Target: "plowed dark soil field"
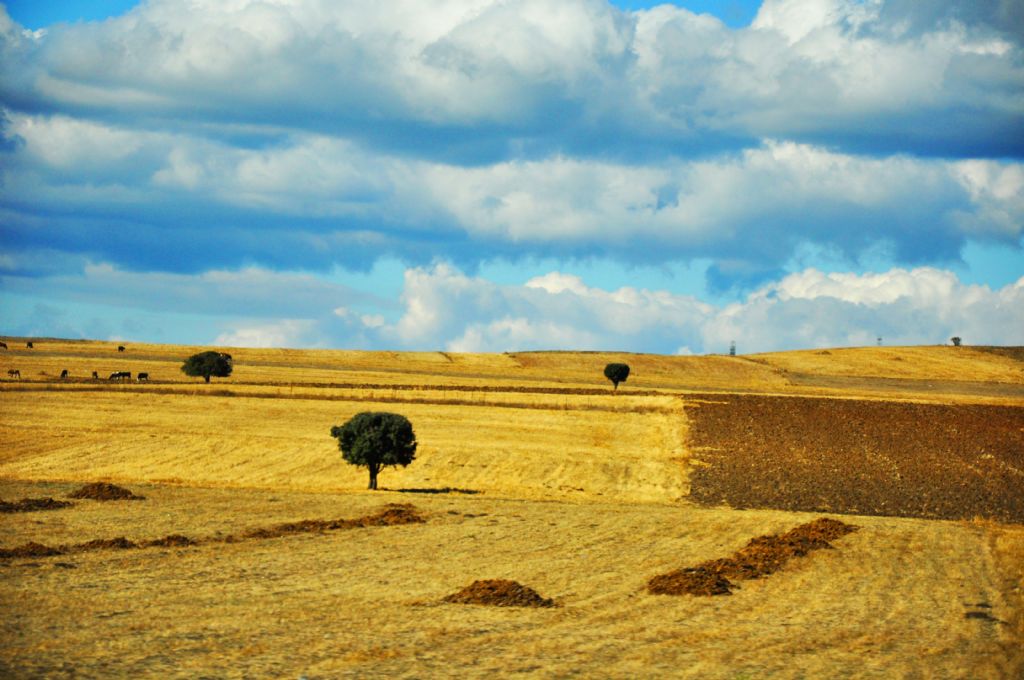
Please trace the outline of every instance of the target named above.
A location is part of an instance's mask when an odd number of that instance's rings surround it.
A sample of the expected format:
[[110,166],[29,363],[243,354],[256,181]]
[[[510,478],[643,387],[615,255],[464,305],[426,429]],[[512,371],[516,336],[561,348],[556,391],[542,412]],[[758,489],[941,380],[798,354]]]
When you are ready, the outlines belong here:
[[700,463],[691,470],[691,499],[707,505],[725,504],[739,508],[764,508],[926,518],[967,519],[980,516],[1005,522],[1024,523],[1024,408],[986,405],[942,405],[839,399],[708,394],[691,396],[685,408],[691,421],[690,445]]

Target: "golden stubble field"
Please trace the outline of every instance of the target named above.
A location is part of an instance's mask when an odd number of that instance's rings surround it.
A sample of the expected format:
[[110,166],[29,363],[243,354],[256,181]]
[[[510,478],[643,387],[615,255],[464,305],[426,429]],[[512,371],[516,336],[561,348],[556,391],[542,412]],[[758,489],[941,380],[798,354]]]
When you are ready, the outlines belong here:
[[[1024,406],[1014,359],[965,348],[908,348],[903,362],[866,350],[841,357],[830,375],[861,379],[854,389],[788,380],[789,375],[828,375],[816,353],[807,365],[785,354],[742,358],[553,353],[469,355],[234,350],[235,376],[207,386],[176,369],[193,348],[131,345],[122,357],[110,343],[36,342],[35,354],[20,349],[1,358],[24,375],[0,389],[0,499],[66,497],[84,482],[111,480],[147,497],[144,501],[81,501],[60,510],[0,515],[0,549],[36,542],[55,547],[123,536],[137,543],[179,533],[200,542],[192,547],[103,550],[0,561],[0,677],[476,677],[521,674],[548,677],[1019,677],[1024,670],[1024,526],[981,519],[945,520],[835,515],[860,529],[760,580],[744,581],[731,597],[649,596],[644,584],[655,575],[732,553],[755,536],[778,533],[825,514],[698,505],[689,497],[692,475],[704,462],[690,447],[688,393],[732,390],[776,395],[807,394],[886,401],[909,396],[917,404]],[[421,445],[409,468],[381,472],[382,492],[365,492],[366,471],[345,465],[328,430],[360,410],[393,410],[411,418]],[[224,537],[289,521],[362,517],[388,503],[413,503],[427,522],[228,542]],[[485,577],[516,580],[557,601],[555,609],[533,609],[441,604],[442,597]],[[149,371],[154,383],[125,385],[73,380],[99,369]],[[615,395],[599,371],[610,360],[626,360],[635,370]],[[944,379],[940,389],[928,386],[933,371]],[[63,367],[72,371],[71,383],[55,379]],[[980,382],[998,386],[998,393],[978,391]],[[903,380],[895,395],[886,380]],[[949,388],[952,375],[970,376]]]

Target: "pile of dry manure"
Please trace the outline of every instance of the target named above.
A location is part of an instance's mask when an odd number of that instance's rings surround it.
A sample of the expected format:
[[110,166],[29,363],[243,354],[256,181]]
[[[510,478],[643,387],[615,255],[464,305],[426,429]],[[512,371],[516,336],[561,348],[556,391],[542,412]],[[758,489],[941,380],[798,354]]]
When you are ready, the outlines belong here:
[[79,551],[105,550],[112,549],[122,550],[129,549],[134,549],[140,546],[124,537],[119,537],[111,539],[96,539],[75,545],[69,549]]
[[464,604],[476,604],[493,606],[540,607],[554,607],[556,603],[551,599],[544,598],[531,588],[510,580],[496,579],[474,581],[471,585],[442,599],[444,602]]
[[[279,537],[299,533],[318,533],[326,531],[381,526],[392,526],[426,522],[412,504],[388,504],[384,509],[375,514],[353,519],[319,520],[303,520],[298,522],[281,524],[266,528],[253,529],[243,534],[241,538],[252,539],[262,539]],[[233,542],[240,539],[228,536],[227,542]]]
[[797,527],[783,534],[762,536],[751,539],[746,546],[729,557],[706,561],[698,565],[656,576],[649,580],[647,587],[650,594],[685,595],[728,595],[735,586],[730,579],[739,580],[757,579],[772,574],[780,569],[793,557],[802,557],[815,550],[832,548],[831,541],[854,531],[858,528],[830,518],[820,518],[809,523]]
[[197,542],[181,534],[171,534],[160,539],[156,539],[144,542],[142,546],[149,547],[184,547],[196,545]]
[[96,482],[88,484],[69,494],[68,498],[99,500],[99,501],[122,500],[144,500],[144,497],[136,495],[129,490],[107,482]]
[[65,554],[62,550],[57,548],[53,548],[36,542],[29,542],[12,549],[0,549],[0,558],[37,557],[45,557]]
[[48,497],[46,498],[24,498],[17,502],[9,502],[0,500],[0,513],[7,513],[28,512],[58,509],[73,506],[72,502],[56,500]]

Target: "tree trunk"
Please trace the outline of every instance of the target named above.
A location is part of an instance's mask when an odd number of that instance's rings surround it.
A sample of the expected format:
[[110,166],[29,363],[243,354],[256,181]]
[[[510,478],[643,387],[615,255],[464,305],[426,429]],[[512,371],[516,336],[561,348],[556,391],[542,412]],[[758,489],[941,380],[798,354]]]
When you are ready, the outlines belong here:
[[204,375],[205,382],[208,384],[210,381],[210,375]]
[[368,466],[369,470],[369,481],[368,490],[377,490],[377,476],[379,471],[379,467],[374,465]]

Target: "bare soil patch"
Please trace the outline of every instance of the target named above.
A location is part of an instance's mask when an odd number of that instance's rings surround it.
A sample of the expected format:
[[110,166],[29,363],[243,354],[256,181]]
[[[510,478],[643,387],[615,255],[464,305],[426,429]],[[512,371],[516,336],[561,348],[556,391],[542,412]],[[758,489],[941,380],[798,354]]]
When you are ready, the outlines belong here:
[[144,500],[144,497],[136,495],[128,489],[106,482],[94,482],[86,485],[69,494],[68,498],[97,500],[101,501],[122,500]]
[[508,607],[556,607],[554,600],[543,597],[534,590],[515,581],[500,579],[476,580],[470,585],[457,592],[443,598],[443,602],[463,604],[473,604]]
[[1017,361],[1024,362],[1024,347],[1020,346],[971,346],[971,349],[977,350],[1013,359]]
[[715,394],[694,397],[685,404],[690,421],[690,442],[700,462],[690,470],[691,499],[707,505],[725,504],[739,508],[758,508],[947,519],[983,517],[1005,522],[1024,523],[1024,408],[973,404],[945,405],[840,399]]
[[56,500],[48,497],[46,498],[24,498],[16,502],[9,502],[0,500],[0,513],[8,513],[29,512],[59,509],[74,506],[72,502]]
[[751,539],[746,546],[729,557],[710,560],[697,565],[653,577],[648,583],[648,591],[652,594],[684,595],[729,595],[735,586],[731,580],[746,580],[762,578],[782,569],[791,559],[805,556],[815,550],[832,548],[831,541],[857,530],[857,527],[829,518],[820,518],[779,535],[767,535]]

